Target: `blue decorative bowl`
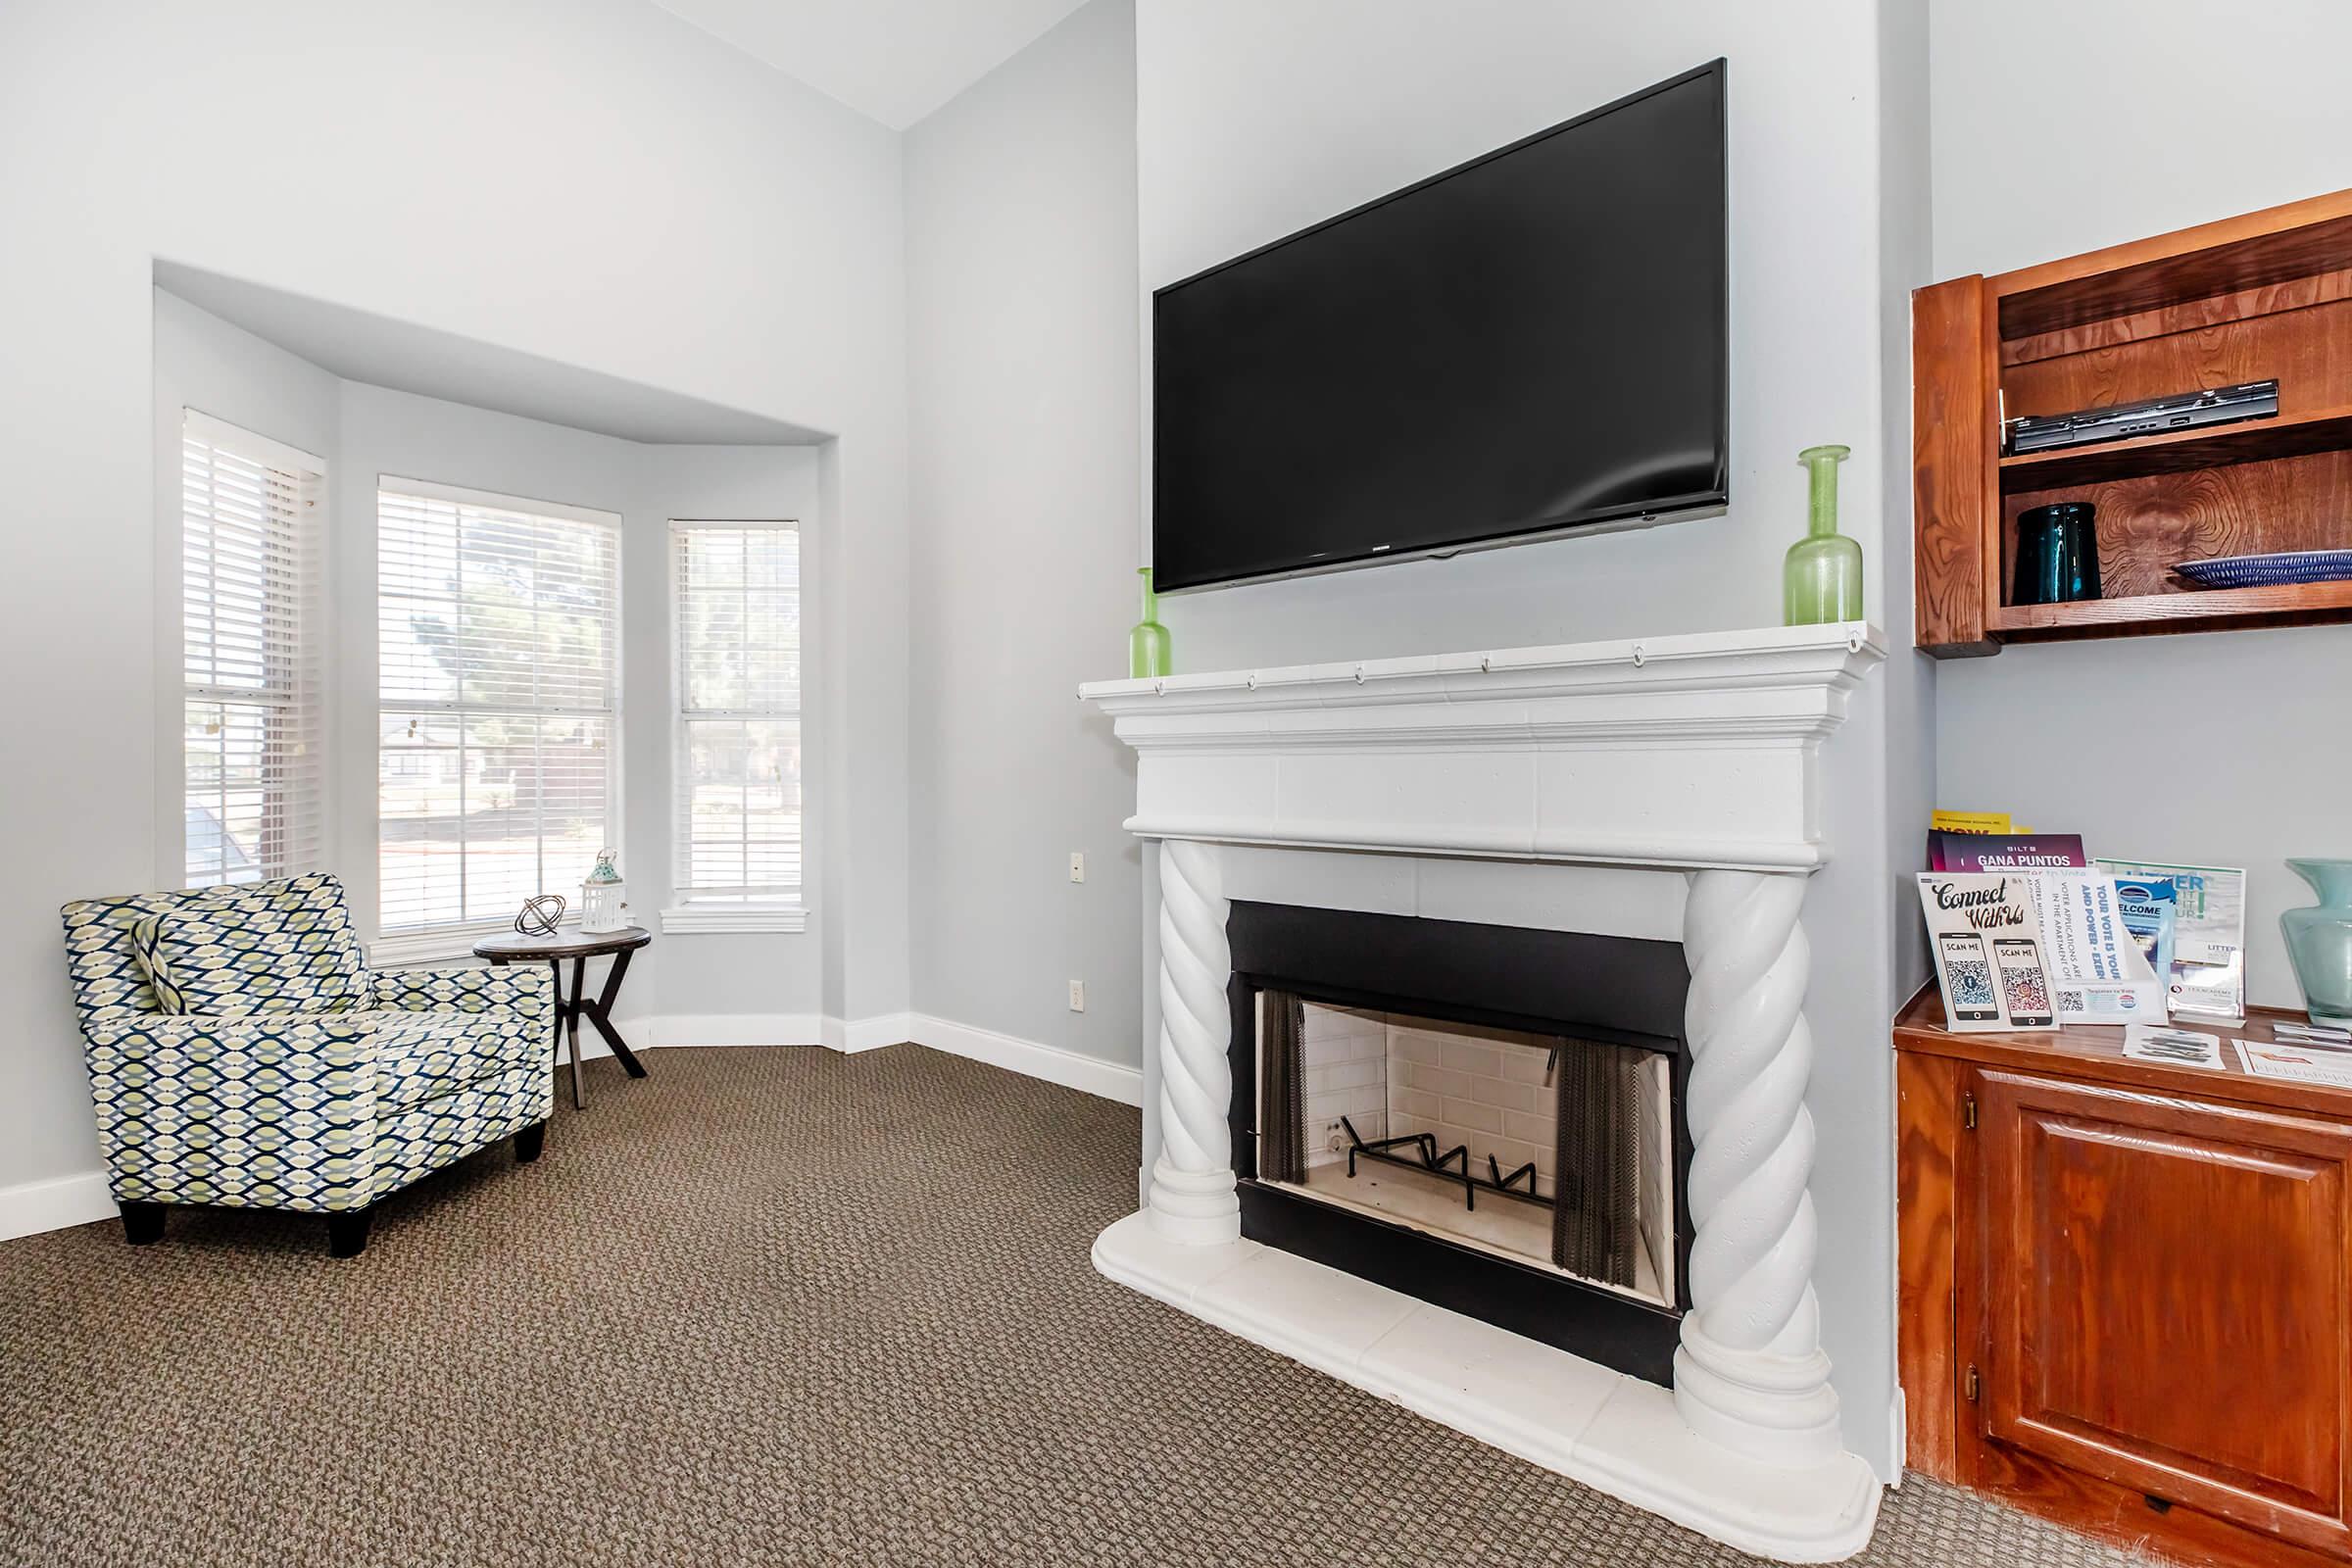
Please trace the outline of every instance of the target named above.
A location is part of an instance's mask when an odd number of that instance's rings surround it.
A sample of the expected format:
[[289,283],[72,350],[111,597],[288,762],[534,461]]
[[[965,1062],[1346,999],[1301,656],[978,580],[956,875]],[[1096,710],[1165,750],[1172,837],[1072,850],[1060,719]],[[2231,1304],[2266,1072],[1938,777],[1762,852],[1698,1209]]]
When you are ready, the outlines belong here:
[[2222,589],[2310,583],[2352,579],[2352,548],[2281,552],[2178,563],[2173,570],[2200,588]]

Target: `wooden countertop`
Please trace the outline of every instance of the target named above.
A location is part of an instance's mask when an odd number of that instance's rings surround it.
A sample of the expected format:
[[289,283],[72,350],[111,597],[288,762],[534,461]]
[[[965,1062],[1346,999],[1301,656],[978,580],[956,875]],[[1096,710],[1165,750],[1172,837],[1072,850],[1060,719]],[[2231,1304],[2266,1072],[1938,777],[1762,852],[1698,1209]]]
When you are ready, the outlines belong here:
[[2223,1038],[2223,1068],[2215,1070],[2125,1057],[2123,1026],[2067,1024],[2054,1031],[1953,1033],[1944,1027],[1941,996],[1932,980],[1898,1014],[1892,1031],[1896,1050],[1956,1058],[1981,1065],[2052,1073],[2158,1093],[2320,1114],[2336,1119],[2352,1118],[2352,1090],[2274,1079],[2247,1074],[2230,1044],[2239,1038],[2254,1044],[2293,1044],[2273,1040],[2274,1021],[2305,1022],[2303,1012],[2250,1006],[2246,1025],[2236,1028],[2187,1023],[2179,1026]]

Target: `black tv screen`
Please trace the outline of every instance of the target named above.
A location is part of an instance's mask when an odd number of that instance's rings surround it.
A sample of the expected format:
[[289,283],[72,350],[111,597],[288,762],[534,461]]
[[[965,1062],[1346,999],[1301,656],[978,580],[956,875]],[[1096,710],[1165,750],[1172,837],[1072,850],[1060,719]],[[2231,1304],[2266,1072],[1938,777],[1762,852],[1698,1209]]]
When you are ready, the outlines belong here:
[[1159,290],[1153,300],[1153,584],[1168,591],[1452,551],[1718,507],[1728,502],[1728,429],[1725,68],[1720,60]]

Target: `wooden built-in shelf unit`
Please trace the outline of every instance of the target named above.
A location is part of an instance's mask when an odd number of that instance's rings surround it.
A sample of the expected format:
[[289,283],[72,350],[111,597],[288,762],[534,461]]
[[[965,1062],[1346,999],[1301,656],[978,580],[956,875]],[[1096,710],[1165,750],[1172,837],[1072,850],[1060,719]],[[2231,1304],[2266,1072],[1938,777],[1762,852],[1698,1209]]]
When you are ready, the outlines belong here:
[[[2115,636],[2352,619],[2352,582],[2200,591],[2171,570],[2180,561],[2290,550],[2352,548],[2352,190],[2002,274],[1954,278],[1914,294],[1914,450],[1918,646],[1940,657],[1991,654],[2010,641]],[[2017,456],[2002,456],[2002,419],[2061,414],[2266,378],[2280,382],[2276,417]],[[2059,500],[2093,504],[2105,598],[2062,605],[2010,605],[2018,514]]]

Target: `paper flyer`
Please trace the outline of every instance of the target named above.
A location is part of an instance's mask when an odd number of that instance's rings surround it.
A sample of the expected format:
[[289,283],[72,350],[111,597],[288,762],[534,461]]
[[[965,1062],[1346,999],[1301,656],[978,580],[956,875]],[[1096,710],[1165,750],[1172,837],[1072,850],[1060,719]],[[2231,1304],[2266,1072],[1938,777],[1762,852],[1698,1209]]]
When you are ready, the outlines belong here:
[[2288,1081],[2352,1088],[2352,1057],[2340,1053],[2323,1054],[2284,1044],[2262,1044],[2239,1039],[2234,1045],[2248,1074]]
[[2096,865],[2121,878],[2168,878],[2175,886],[2175,908],[2171,972],[2166,978],[2168,1010],[2177,1019],[2236,1025],[2244,1022],[2245,981],[2243,966],[2245,873],[2243,869],[2100,858]]
[[2045,950],[2058,1020],[2072,1023],[2126,1024],[2135,1019],[2162,1020],[2166,1015],[2164,989],[2126,924],[2114,878],[2089,870],[2038,870],[2021,878],[2033,900]]
[[2134,1022],[2127,1026],[2124,1055],[2130,1058],[2217,1070],[2226,1070],[2220,1036],[2175,1029],[2159,1024]]
[[1929,865],[1932,870],[1958,872],[2083,868],[2089,864],[2081,835],[2007,835],[1935,830],[1929,837]]
[[1948,1027],[1952,1032],[2056,1029],[2058,1020],[2052,1007],[2050,976],[2044,961],[2032,877],[2013,874],[1923,872],[1917,877]]

